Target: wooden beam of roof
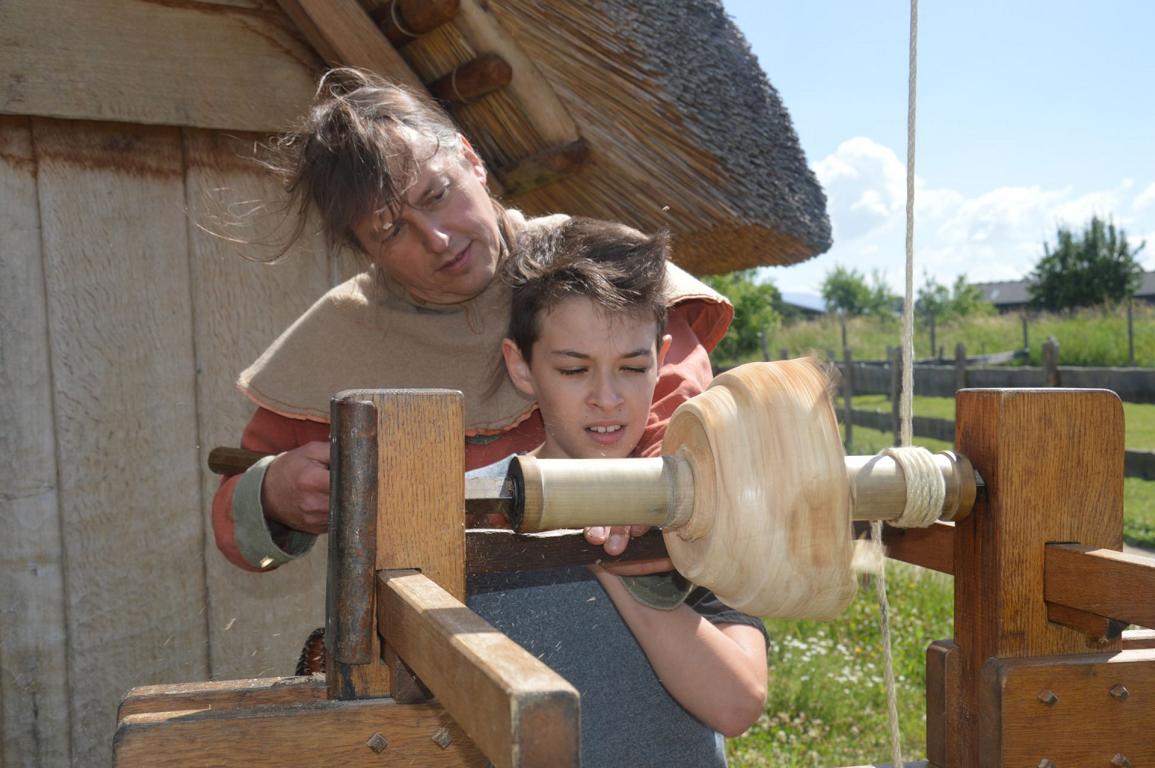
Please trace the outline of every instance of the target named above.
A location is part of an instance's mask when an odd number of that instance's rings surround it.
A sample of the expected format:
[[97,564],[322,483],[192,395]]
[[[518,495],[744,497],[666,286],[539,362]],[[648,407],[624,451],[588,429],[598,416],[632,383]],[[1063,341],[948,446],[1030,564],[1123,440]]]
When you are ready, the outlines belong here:
[[555,147],[569,145],[581,138],[578,128],[552,87],[540,73],[530,58],[489,12],[476,0],[461,0],[460,11],[453,23],[477,54],[496,53],[512,67],[513,75],[507,90],[531,124],[537,130],[548,145]]
[[448,74],[429,84],[429,91],[435,98],[454,104],[464,104],[507,86],[512,78],[512,69],[499,55],[487,53],[457,67]]
[[355,0],[278,0],[281,7],[323,58],[333,66],[354,66],[372,71],[389,79],[425,91],[424,85],[384,36],[374,21]]
[[369,11],[370,15],[378,24],[382,31],[394,46],[399,47],[451,21],[459,11],[460,0],[391,0]]

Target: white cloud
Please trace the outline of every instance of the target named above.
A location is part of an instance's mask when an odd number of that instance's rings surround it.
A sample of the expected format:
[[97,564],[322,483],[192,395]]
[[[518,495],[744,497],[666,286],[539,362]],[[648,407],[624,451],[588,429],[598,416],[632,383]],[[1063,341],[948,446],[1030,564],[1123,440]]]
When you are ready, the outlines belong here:
[[[916,181],[915,260],[916,284],[921,284],[924,271],[945,284],[964,272],[972,282],[1021,279],[1031,270],[1059,225],[1080,228],[1092,215],[1107,216],[1126,228],[1134,245],[1146,238],[1150,246],[1139,256],[1149,270],[1155,263],[1155,235],[1136,236],[1129,233],[1155,232],[1155,182],[1134,197],[1135,181],[1125,178],[1116,187],[1100,190],[1079,190],[1069,186],[1048,189],[1040,186],[1002,186],[970,197],[947,187],[935,187],[919,177]],[[817,292],[825,274],[837,264],[857,269],[868,276],[874,269],[882,271],[895,289],[901,291],[905,266],[905,165],[893,150],[864,136],[844,141],[833,154],[814,164],[814,172],[826,190],[835,243],[830,252],[795,267],[769,270],[769,275],[784,291]]]
[[813,170],[827,192],[835,240],[847,240],[866,236],[893,222],[895,216],[901,214],[905,205],[905,167],[892,150],[865,137],[857,137],[842,143],[834,154],[816,163]]
[[1133,209],[1140,211],[1155,208],[1155,182],[1153,182],[1136,197],[1132,204]]

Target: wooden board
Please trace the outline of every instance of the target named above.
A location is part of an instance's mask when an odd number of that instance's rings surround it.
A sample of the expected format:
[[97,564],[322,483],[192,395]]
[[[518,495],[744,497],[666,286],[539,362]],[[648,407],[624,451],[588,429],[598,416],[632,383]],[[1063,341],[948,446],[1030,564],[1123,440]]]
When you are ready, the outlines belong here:
[[129,691],[121,702],[117,715],[118,722],[129,716],[150,713],[201,710],[252,709],[271,706],[297,704],[326,700],[326,686],[322,676],[296,676],[276,678],[264,678],[138,687]]
[[577,691],[557,673],[484,621],[423,574],[411,570],[380,573],[377,593],[379,628],[388,645],[407,663],[498,768],[541,766],[577,766],[580,762],[579,700]]
[[[1043,390],[964,390],[957,396],[956,445],[985,480],[987,493],[970,516],[955,525],[955,641],[959,646],[961,690],[957,722],[958,765],[977,765],[977,748],[984,738],[979,721],[979,672],[989,657],[1031,657],[1086,651],[1086,638],[1081,632],[1048,622],[1043,579],[1046,542],[1071,541],[1102,547],[1121,549],[1123,426],[1121,402],[1108,390]],[[1120,647],[1117,639],[1102,646],[1105,651]]]
[[333,66],[351,66],[370,70],[393,81],[424,91],[424,85],[388,40],[385,35],[356,0],[278,0],[279,5],[309,41],[315,50]]
[[1148,628],[1155,627],[1155,558],[1074,544],[1052,544],[1047,547],[1045,566],[1045,595],[1047,600],[1094,614],[1119,620],[1124,624],[1134,624]]
[[460,602],[465,599],[465,548],[463,414],[463,398],[460,392],[445,390],[391,390],[371,395],[378,408],[378,509],[376,556],[376,569],[418,568]]
[[958,647],[952,640],[933,642],[927,649],[926,662],[926,739],[928,764],[936,768],[959,768],[950,758],[959,751],[956,741],[957,731],[952,725],[957,719],[959,690],[959,660]]
[[4,666],[0,687],[0,765],[62,765],[70,763],[69,730],[67,662],[60,509],[57,488],[56,442],[53,432],[53,398],[34,153],[28,119],[0,116],[0,265],[0,419],[0,453],[5,467],[0,475],[0,515],[6,530],[0,538],[0,657]]
[[[983,669],[982,719],[984,735],[981,757],[982,765],[1037,766],[1045,757],[1058,766],[1150,765],[1155,759],[1155,653],[1148,649],[1096,655],[1047,657],[1028,659],[991,659]],[[1111,763],[1116,754],[1126,757],[1129,763]]]
[[0,4],[0,81],[0,111],[30,115],[260,131],[279,131],[307,107],[315,88],[316,75],[324,67],[287,18],[271,3],[256,8],[207,2],[149,2],[141,0],[7,0]]
[[[116,765],[120,768],[156,768],[212,765],[216,768],[280,768],[284,766],[339,766],[375,768],[392,765],[437,768],[482,768],[487,761],[452,719],[436,704],[400,705],[388,699],[329,701],[287,706],[217,711],[174,712],[132,715],[122,721],[115,735]],[[380,748],[379,752],[370,746],[371,739]]]
[[268,243],[285,220],[276,213],[277,184],[252,162],[244,159],[257,137],[188,129],[185,134],[189,251],[196,353],[197,440],[205,534],[203,558],[208,588],[209,675],[215,679],[291,675],[299,652],[311,629],[324,625],[325,541],[321,539],[304,558],[269,573],[247,573],[226,562],[215,546],[210,524],[211,500],[221,480],[204,469],[209,449],[218,445],[239,445],[241,431],[255,407],[234,387],[238,373],[257,358],[264,349],[329,287],[331,263],[320,237],[307,237],[274,266],[252,261],[276,255]]
[[107,763],[116,702],[134,684],[203,679],[207,674],[203,525],[197,464],[193,344],[182,157],[179,130],[37,120],[33,122],[46,285],[65,582],[72,753],[95,765]]

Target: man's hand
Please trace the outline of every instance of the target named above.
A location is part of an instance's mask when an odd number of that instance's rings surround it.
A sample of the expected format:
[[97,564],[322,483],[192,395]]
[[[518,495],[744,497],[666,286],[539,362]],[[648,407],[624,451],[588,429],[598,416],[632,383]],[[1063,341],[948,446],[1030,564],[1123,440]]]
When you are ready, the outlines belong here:
[[267,518],[288,528],[313,534],[327,533],[329,516],[330,454],[330,442],[316,440],[284,453],[271,462],[264,475],[261,494],[263,510]]

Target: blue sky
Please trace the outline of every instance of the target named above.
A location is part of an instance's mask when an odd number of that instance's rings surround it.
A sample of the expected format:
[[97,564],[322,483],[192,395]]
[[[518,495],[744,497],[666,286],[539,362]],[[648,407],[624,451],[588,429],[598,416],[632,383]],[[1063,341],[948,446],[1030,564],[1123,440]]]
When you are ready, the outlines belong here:
[[[926,272],[944,284],[965,273],[971,282],[1016,279],[1027,275],[1060,224],[1080,229],[1093,214],[1114,218],[1133,244],[1149,242],[1138,257],[1146,269],[1155,269],[1155,1],[1108,0],[1095,4],[1065,0],[924,0],[919,6],[915,245],[916,288]],[[784,291],[817,293],[824,275],[837,264],[870,273],[877,269],[900,291],[904,277],[905,180],[909,4],[901,0],[806,0],[722,0],[788,108],[808,160],[827,192],[835,242],[830,252],[793,267],[767,269],[767,275]]]

